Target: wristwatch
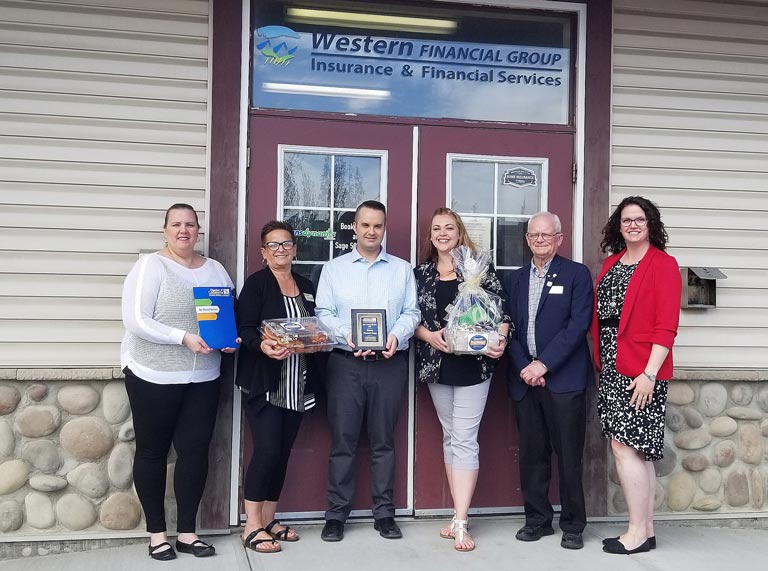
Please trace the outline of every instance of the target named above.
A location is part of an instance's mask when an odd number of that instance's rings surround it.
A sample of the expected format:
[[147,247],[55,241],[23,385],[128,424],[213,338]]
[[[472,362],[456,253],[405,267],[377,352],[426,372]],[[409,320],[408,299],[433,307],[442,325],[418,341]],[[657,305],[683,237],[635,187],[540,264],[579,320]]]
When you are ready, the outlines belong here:
[[652,382],[656,382],[656,375],[654,374],[650,374],[644,371],[643,374]]

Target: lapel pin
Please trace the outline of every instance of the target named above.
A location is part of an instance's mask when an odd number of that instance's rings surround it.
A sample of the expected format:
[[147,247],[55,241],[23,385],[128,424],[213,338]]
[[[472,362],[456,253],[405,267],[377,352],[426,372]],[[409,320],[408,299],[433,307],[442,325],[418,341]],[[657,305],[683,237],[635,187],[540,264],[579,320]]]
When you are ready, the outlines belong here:
[[551,287],[553,284],[554,283],[550,281],[546,283],[547,287]]

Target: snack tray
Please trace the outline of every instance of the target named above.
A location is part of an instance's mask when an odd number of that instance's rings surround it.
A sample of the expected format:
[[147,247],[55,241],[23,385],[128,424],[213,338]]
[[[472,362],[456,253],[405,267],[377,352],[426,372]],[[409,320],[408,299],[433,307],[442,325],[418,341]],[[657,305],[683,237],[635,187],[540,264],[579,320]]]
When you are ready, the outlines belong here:
[[332,332],[316,317],[302,317],[298,318],[284,318],[263,320],[260,330],[264,338],[270,338],[276,340],[279,345],[286,346],[292,353],[310,353],[320,351],[330,351],[335,345]]

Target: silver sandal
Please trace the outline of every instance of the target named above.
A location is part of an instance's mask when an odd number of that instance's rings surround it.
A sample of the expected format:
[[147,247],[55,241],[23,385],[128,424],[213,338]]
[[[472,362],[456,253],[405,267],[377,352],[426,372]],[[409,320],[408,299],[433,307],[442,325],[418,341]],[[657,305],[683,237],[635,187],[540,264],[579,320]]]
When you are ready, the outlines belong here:
[[441,529],[440,537],[446,539],[455,539],[456,522],[460,521],[464,522],[464,529],[465,531],[469,529],[469,523],[468,518],[465,520],[456,520],[456,511],[454,510],[452,519],[450,521],[449,530],[449,534],[443,534]]
[[[452,531],[454,535],[454,539],[459,541],[460,544],[464,542],[465,536],[469,535],[467,534],[468,525],[468,520],[460,520],[454,519],[452,525]],[[461,552],[467,552],[471,551],[475,549],[474,545],[468,548],[463,547],[454,545],[455,550]]]

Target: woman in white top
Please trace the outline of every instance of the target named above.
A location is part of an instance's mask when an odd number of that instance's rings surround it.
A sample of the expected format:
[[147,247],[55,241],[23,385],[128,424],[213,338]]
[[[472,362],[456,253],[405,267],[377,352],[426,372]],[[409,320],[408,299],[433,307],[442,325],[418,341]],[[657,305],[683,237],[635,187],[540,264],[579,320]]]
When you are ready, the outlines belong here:
[[[212,437],[219,397],[220,351],[209,348],[198,332],[193,286],[234,287],[222,264],[194,252],[200,228],[196,212],[189,204],[175,204],[166,211],[164,227],[165,247],[158,252],[141,256],[125,279],[122,301],[122,314],[126,331],[121,348],[121,365],[126,378],[126,389],[130,400],[136,437],[136,450],[134,464],[134,484],[145,514],[147,530],[150,534],[149,556],[157,560],[175,559],[176,554],[167,537],[164,508],[167,456],[172,442],[177,453],[174,482],[177,511],[177,550],[200,557],[215,554],[214,547],[201,541],[196,533],[195,522],[207,475],[209,445]],[[232,353],[234,348],[221,350]]]

